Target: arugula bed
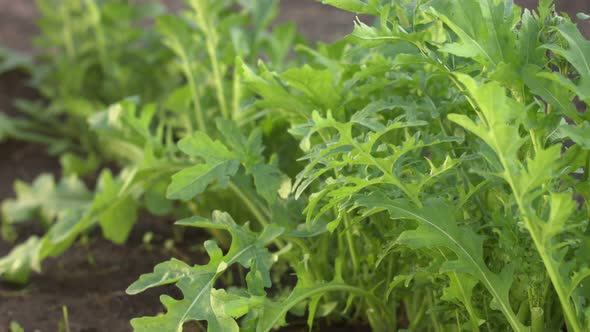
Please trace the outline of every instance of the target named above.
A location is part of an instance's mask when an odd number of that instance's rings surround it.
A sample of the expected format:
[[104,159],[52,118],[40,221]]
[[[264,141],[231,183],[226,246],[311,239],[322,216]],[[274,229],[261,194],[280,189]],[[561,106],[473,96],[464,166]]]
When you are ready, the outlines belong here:
[[[38,217],[47,233],[26,240],[0,261],[0,276],[9,282],[25,283],[46,257],[59,256],[75,241],[97,227],[113,243],[124,244],[141,211],[177,218],[179,227],[198,227],[212,237],[203,244],[209,263],[191,266],[176,258],[161,263],[126,289],[131,295],[172,283],[183,293],[180,299],[162,295],[163,314],[131,320],[134,331],[182,331],[186,322],[197,322],[207,331],[270,331],[303,316],[311,330],[319,320],[369,325],[373,331],[590,331],[590,180],[590,44],[570,18],[557,14],[551,1],[543,0],[535,11],[524,10],[507,0],[323,0],[327,4],[375,19],[371,26],[358,19],[350,36],[336,43],[309,45],[291,25],[273,25],[278,3],[272,0],[187,0],[187,10],[177,15],[166,14],[157,6],[135,6],[123,1],[40,1],[43,54],[30,68],[34,83],[45,99],[38,103],[21,103],[22,117],[1,119],[0,136],[40,142],[60,158],[65,175],[59,180],[44,174],[31,184],[16,183],[17,198],[2,203],[4,236],[11,236],[17,224]],[[139,28],[146,17],[155,19],[154,27]],[[91,174],[98,174],[95,186],[84,184]]]

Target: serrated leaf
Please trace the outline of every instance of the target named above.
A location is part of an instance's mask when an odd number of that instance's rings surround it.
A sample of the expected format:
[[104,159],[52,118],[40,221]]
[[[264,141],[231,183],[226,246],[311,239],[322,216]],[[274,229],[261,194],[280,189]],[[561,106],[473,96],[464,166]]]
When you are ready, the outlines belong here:
[[372,195],[362,196],[356,199],[356,204],[365,208],[386,210],[393,219],[407,219],[416,220],[419,224],[417,229],[403,232],[398,239],[398,243],[408,245],[413,248],[436,247],[445,247],[453,251],[458,259],[446,261],[442,269],[459,273],[468,273],[480,281],[492,295],[498,305],[497,309],[503,313],[514,330],[521,331],[526,331],[526,327],[517,317],[510,304],[509,295],[512,282],[512,273],[507,267],[502,274],[494,274],[485,264],[483,252],[483,237],[465,227],[458,227],[453,215],[454,210],[439,200],[431,200],[424,203],[424,207],[420,208],[415,207],[407,201],[399,199],[393,200],[376,193]]
[[581,126],[567,125],[563,125],[559,127],[559,131],[565,136],[569,137],[571,139],[577,144],[581,146],[584,150],[590,150],[590,125],[588,122],[584,122]]
[[258,76],[249,66],[242,62],[241,65],[241,74],[250,90],[262,97],[262,100],[257,103],[262,107],[268,107],[272,109],[283,110],[287,111],[290,117],[308,119],[310,112],[314,107],[307,98],[302,98],[291,93],[280,83],[276,74],[270,71],[261,64],[260,66],[261,72]]
[[253,176],[257,192],[270,204],[274,203],[277,200],[279,188],[280,189],[284,179],[284,176],[281,172],[276,166],[272,165],[263,164],[259,164],[254,166],[251,171]]
[[340,94],[335,85],[333,73],[329,70],[321,70],[315,69],[307,65],[302,67],[290,69],[282,73],[280,76],[288,85],[304,93],[311,103],[315,105],[314,109],[332,110],[336,110],[339,106],[341,98]]
[[189,156],[202,158],[207,162],[225,161],[235,159],[235,154],[229,151],[227,147],[221,142],[212,140],[208,135],[202,132],[195,132],[192,136],[186,137],[179,141],[178,145],[179,149]]
[[42,174],[34,180],[31,186],[21,181],[15,181],[15,190],[17,198],[4,201],[2,205],[2,211],[8,222],[14,223],[29,220],[39,215],[50,221],[66,210],[71,209],[86,209],[91,201],[91,194],[81,180],[74,176],[63,178],[59,183],[55,183],[53,176],[48,174]]
[[229,178],[237,173],[240,164],[234,160],[228,160],[215,163],[202,164],[187,168],[177,173],[172,176],[172,181],[167,190],[167,198],[172,199],[189,200],[201,193],[211,184],[216,183],[223,187],[227,185]]
[[451,0],[434,0],[431,5],[436,15],[458,35],[460,42],[449,43],[444,45],[441,51],[451,53],[459,56],[473,58],[477,61],[488,65],[495,66],[502,62],[510,63],[519,58],[514,56],[515,44],[511,29],[512,17],[506,7],[510,4],[504,1],[478,0],[455,1]]
[[199,157],[203,159],[204,163],[187,168],[173,175],[172,180],[167,191],[167,198],[174,199],[188,200],[205,191],[208,186],[214,183],[218,183],[222,187],[226,186],[229,179],[237,173],[239,167],[239,163],[235,154],[230,151],[221,142],[211,140],[205,133],[197,132],[192,136],[188,137],[181,140],[178,145],[181,150],[190,156]]
[[135,199],[131,196],[122,192],[124,183],[115,180],[108,171],[103,173],[99,181],[99,190],[93,202],[93,206],[103,206],[107,207],[100,214],[100,218],[99,222],[105,238],[116,244],[123,244],[127,241],[128,236],[137,220],[138,211],[139,207]]
[[32,236],[25,242],[17,246],[6,256],[0,259],[0,278],[11,283],[20,284],[25,284],[29,279],[31,271],[31,267],[36,259],[35,255],[39,250],[40,242],[38,237]]
[[567,48],[562,47],[554,44],[547,44],[542,46],[562,56],[570,62],[578,72],[580,76],[578,84],[568,84],[569,79],[563,78],[562,82],[565,87],[571,89],[578,94],[581,99],[590,103],[590,42],[581,33],[574,23],[568,22],[563,23],[556,27],[557,31],[564,37],[568,44]]
[[443,295],[440,299],[451,302],[460,302],[465,308],[470,316],[471,326],[474,331],[479,330],[479,326],[486,322],[479,317],[475,311],[472,299],[474,287],[478,285],[478,280],[468,275],[463,274],[449,273],[450,284],[443,290]]
[[150,288],[173,283],[183,292],[184,296],[183,300],[176,300],[166,296],[162,296],[162,301],[167,309],[166,313],[160,316],[137,318],[131,321],[135,331],[181,331],[185,322],[206,320],[208,324],[208,331],[214,332],[239,331],[238,325],[231,316],[242,314],[247,310],[243,308],[238,310],[227,310],[235,307],[237,298],[220,293],[214,287],[215,282],[224,271],[236,263],[257,273],[261,278],[263,286],[268,288],[271,284],[269,275],[272,262],[271,255],[266,246],[282,233],[282,229],[274,227],[268,227],[261,235],[250,231],[247,226],[238,226],[228,214],[215,211],[212,220],[197,217],[181,221],[177,224],[188,226],[214,228],[227,230],[232,237],[232,243],[228,252],[224,255],[220,248],[212,241],[206,241],[205,246],[210,257],[209,264],[191,267],[177,260],[173,260],[157,265],[153,273],[144,275],[127,289],[128,294],[137,294]]
[[[24,198],[27,213],[40,209],[48,216],[52,217],[52,225],[44,236],[36,240],[36,245],[28,245],[26,251],[27,258],[23,258],[23,245],[15,247],[2,261],[4,266],[0,267],[0,276],[7,272],[2,269],[18,265],[22,278],[29,276],[31,270],[40,271],[42,261],[48,257],[57,256],[69,248],[79,235],[100,223],[106,237],[116,243],[124,243],[136,219],[137,207],[129,194],[120,192],[124,185],[125,177],[114,179],[107,169],[99,176],[99,184],[94,199],[80,181],[72,177],[64,179],[56,186],[51,177],[40,177],[35,186],[49,188],[35,193],[28,191]],[[50,198],[46,197],[49,191],[53,194]],[[55,203],[54,199],[60,199],[59,204]],[[24,214],[28,218],[29,214]]]

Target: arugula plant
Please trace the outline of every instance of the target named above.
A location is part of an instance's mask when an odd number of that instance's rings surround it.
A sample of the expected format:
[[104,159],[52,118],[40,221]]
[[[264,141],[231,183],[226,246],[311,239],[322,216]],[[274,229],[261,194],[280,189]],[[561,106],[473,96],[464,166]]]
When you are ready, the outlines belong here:
[[118,177],[104,169],[93,193],[75,175],[57,182],[44,175],[31,185],[17,184],[18,199],[2,205],[9,225],[40,215],[50,231],[42,238],[31,238],[0,261],[0,273],[6,279],[23,283],[44,257],[60,254],[79,236],[98,223],[109,240],[123,244],[142,207],[154,214],[179,217],[178,225],[206,229],[214,238],[204,243],[209,263],[191,266],[176,259],[161,263],[126,290],[131,295],[166,284],[175,284],[183,294],[182,299],[161,296],[167,313],[130,322],[136,331],[181,331],[187,322],[206,322],[207,331],[267,331],[305,319],[311,330],[318,319],[368,325],[372,330],[461,331],[589,331],[588,244],[590,141],[587,108],[590,103],[590,45],[570,19],[557,14],[551,1],[543,0],[535,11],[524,10],[506,0],[434,0],[430,1],[326,0],[322,2],[345,10],[374,17],[372,26],[358,20],[348,38],[330,45],[299,45],[290,59],[290,46],[297,38],[293,26],[268,28],[277,9],[275,1],[223,1],[189,0],[188,11],[178,16],[159,15],[155,26],[167,57],[168,86],[153,99],[147,89],[85,118],[101,150],[98,162],[115,159],[123,168]]
[[[157,33],[145,32],[155,42],[143,45],[142,53],[151,51],[167,54],[166,70],[170,87],[151,97],[147,91],[137,92],[122,88],[117,93],[132,95],[97,112],[90,106],[91,112],[70,114],[65,118],[84,124],[75,131],[89,138],[98,151],[83,145],[79,146],[89,157],[81,158],[77,151],[69,150],[62,155],[63,179],[56,181],[53,176],[41,175],[30,185],[20,182],[15,183],[16,198],[2,203],[3,233],[11,237],[15,226],[35,218],[40,219],[47,231],[45,235],[31,238],[0,260],[0,274],[8,281],[25,283],[32,270],[39,271],[44,258],[60,255],[80,236],[99,226],[107,239],[119,244],[125,242],[142,209],[146,209],[155,215],[179,218],[194,213],[209,213],[211,203],[237,197],[250,207],[249,211],[263,223],[267,223],[269,210],[289,211],[286,205],[274,204],[277,190],[286,180],[276,166],[276,157],[262,155],[262,131],[252,131],[247,146],[240,131],[252,128],[253,120],[246,101],[249,96],[238,81],[233,80],[231,71],[237,55],[254,59],[261,55],[279,62],[285,61],[290,42],[298,38],[292,25],[277,26],[272,32],[267,29],[276,13],[277,4],[273,1],[255,6],[244,4],[240,12],[235,10],[233,1],[220,2],[192,1],[187,11],[177,18],[161,15],[156,20]],[[186,172],[200,178],[193,183],[199,188],[168,190],[168,198],[185,200],[176,204],[166,198],[171,175],[185,168],[200,157],[215,165],[210,168],[199,167]],[[102,6],[113,5],[112,14],[136,16],[142,11],[117,2],[100,2]],[[118,171],[106,168],[98,172],[95,189],[88,189],[81,177],[113,161]],[[192,25],[198,19],[197,14],[207,16],[207,29],[217,26],[215,40],[211,41],[202,27]],[[217,147],[226,152],[227,166],[216,168],[217,159],[209,160],[208,156],[218,152]],[[83,16],[91,3],[72,2],[72,10]],[[223,134],[229,148],[221,143],[212,144],[213,153],[202,148]],[[68,90],[71,97],[89,103],[95,98]],[[42,42],[60,47],[48,29]],[[219,38],[234,41],[227,47],[215,52]],[[90,46],[95,47],[94,35],[79,37]],[[35,124],[35,118],[23,118],[11,123]],[[132,73],[149,72],[154,64],[139,64],[141,71]],[[51,11],[43,20],[59,25]],[[196,202],[191,198],[203,193],[207,188],[210,194]],[[62,120],[57,113],[46,116],[53,122]],[[199,126],[214,138],[193,131]],[[236,29],[253,29],[246,42],[246,34]],[[52,77],[42,71],[34,74],[48,79]],[[134,79],[135,83],[151,79],[147,76]],[[84,93],[96,93],[93,88],[83,88]],[[72,59],[66,67],[78,67]],[[187,144],[177,147],[176,142],[181,139]],[[45,64],[52,70],[58,70],[57,65]],[[49,102],[58,103],[61,98],[55,97]],[[234,178],[227,190],[228,177]],[[87,56],[97,56],[96,52],[89,51]],[[241,162],[247,170],[237,169]],[[31,128],[26,134],[37,135]],[[227,110],[221,108],[223,99]],[[274,206],[266,208],[265,201]],[[105,85],[112,79],[105,78]]]
[[[35,66],[30,70],[31,83],[42,96],[38,101],[17,101],[17,107],[21,114],[13,119],[4,119],[14,127],[9,136],[18,139],[46,145],[50,154],[60,155],[64,163],[101,158],[101,149],[87,123],[87,117],[128,96],[139,95],[147,102],[157,101],[163,91],[169,90],[175,81],[169,69],[171,55],[152,31],[141,29],[140,23],[162,12],[161,6],[135,6],[122,1],[68,0],[67,1],[39,0],[37,4],[41,17],[38,24],[42,34],[35,43],[40,52],[34,57]],[[146,49],[150,49],[149,55],[144,54]]]
[[[574,331],[588,330],[586,297],[583,290],[588,274],[583,252],[587,234],[587,204],[580,189],[587,183],[587,154],[582,133],[587,121],[585,113],[577,112],[575,98],[588,102],[580,87],[586,85],[587,42],[568,19],[555,15],[551,2],[543,2],[537,12],[523,11],[509,2],[445,1],[399,3],[326,1],[341,8],[378,17],[374,27],[358,22],[347,43],[301,49],[315,59],[310,65],[276,73],[261,65],[259,74],[244,65],[244,80],[261,98],[257,106],[289,117],[294,137],[300,137],[305,165],[294,183],[294,197],[306,200],[306,223],[310,229],[324,225],[331,234],[319,234],[306,243],[316,255],[307,255],[301,243],[306,270],[318,286],[334,277],[351,286],[387,296],[379,297],[381,308],[368,300],[352,302],[357,293],[352,291],[337,295],[317,293],[309,301],[309,317],[313,317],[319,303],[337,302],[333,310],[353,319],[364,316],[374,330],[393,330],[400,327],[394,318],[401,309],[413,330],[559,330],[563,325]],[[291,296],[277,298],[287,306]],[[265,331],[265,326],[256,324],[258,330]]]

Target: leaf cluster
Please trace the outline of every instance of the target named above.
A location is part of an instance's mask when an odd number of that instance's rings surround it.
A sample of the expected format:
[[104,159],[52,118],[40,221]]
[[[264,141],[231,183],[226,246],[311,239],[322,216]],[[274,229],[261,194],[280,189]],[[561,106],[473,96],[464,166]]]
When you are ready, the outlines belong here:
[[[165,314],[131,320],[136,331],[181,331],[186,322],[204,322],[208,331],[267,331],[305,319],[311,330],[318,319],[366,324],[376,331],[589,331],[588,263],[590,200],[590,138],[589,133],[590,45],[569,18],[558,15],[551,1],[542,1],[533,12],[502,0],[435,0],[431,1],[325,0],[326,4],[375,18],[372,25],[357,20],[350,36],[333,44],[309,45],[291,25],[271,26],[278,7],[276,1],[188,0],[186,10],[176,16],[116,1],[42,1],[41,44],[54,54],[32,68],[34,82],[46,99],[37,104],[21,103],[24,117],[0,122],[0,136],[42,142],[61,157],[64,174],[62,181],[43,174],[31,184],[16,183],[17,198],[3,203],[4,234],[37,217],[48,231],[43,236],[30,238],[0,260],[0,276],[23,284],[46,257],[59,255],[90,230],[98,226],[107,239],[123,245],[142,210],[179,219],[178,226],[203,228],[213,238],[203,244],[210,261],[192,266],[175,258],[160,264],[127,288],[130,295],[170,283],[182,291],[181,300],[162,295]],[[154,26],[141,30],[135,21],[155,15]],[[81,180],[98,173],[96,188],[91,189]],[[54,131],[50,124],[64,120],[63,132]],[[111,161],[117,165],[116,172],[105,167]]]

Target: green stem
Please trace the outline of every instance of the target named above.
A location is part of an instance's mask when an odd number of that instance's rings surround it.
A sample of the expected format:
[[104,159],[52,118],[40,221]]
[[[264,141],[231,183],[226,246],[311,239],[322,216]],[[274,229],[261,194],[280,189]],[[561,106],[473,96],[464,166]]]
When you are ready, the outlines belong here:
[[[353,267],[353,274],[356,276],[360,268],[359,262],[356,251],[352,234],[352,227],[348,214],[344,211],[344,216],[345,230],[344,230],[348,248],[351,255],[351,259]],[[323,134],[322,132],[318,132],[323,141],[326,143],[329,141]],[[338,178],[340,174],[337,169],[333,170],[335,178]],[[336,217],[338,213],[337,208],[334,208],[334,213]]]
[[267,218],[259,207],[245,194],[241,188],[234,183],[230,181],[229,184],[230,189],[236,194],[248,208],[257,220],[262,227],[266,227],[270,224]]
[[92,24],[98,50],[100,64],[103,72],[107,71],[109,67],[107,54],[106,51],[106,41],[105,37],[104,32],[101,25],[101,15],[100,10],[94,0],[86,0]]
[[542,308],[537,307],[533,307],[532,309],[531,307],[531,332],[543,332],[544,330],[544,313]]
[[232,102],[232,119],[239,122],[241,116],[240,111],[240,104],[242,96],[242,86],[239,63],[237,56],[234,67],[233,87]]
[[[267,332],[271,330],[286,313],[299,303],[304,300],[324,293],[337,291],[351,293],[366,298],[368,302],[372,303],[379,312],[384,313],[383,318],[388,320],[386,315],[387,309],[379,299],[379,298],[363,289],[344,284],[330,284],[309,289],[293,298],[289,298],[284,301],[284,305],[280,307],[280,311],[273,315],[273,319],[271,320],[265,321],[266,324],[260,327],[259,331]],[[383,324],[390,326],[390,324]]]
[[65,332],[71,332],[69,318],[68,310],[66,306],[62,306],[63,322],[65,330]]
[[[433,325],[436,332],[442,332],[444,331],[440,324],[439,320],[437,318],[435,313],[433,312],[431,312],[429,316],[430,316],[432,324]],[[430,291],[428,298],[428,306],[431,307],[432,307],[434,302],[433,297],[433,295]]]
[[[546,249],[540,235],[534,225],[534,221],[528,216],[529,212],[518,187],[516,185],[515,176],[511,171],[505,156],[503,154],[496,143],[494,148],[498,155],[501,164],[505,171],[506,179],[514,194],[517,205],[523,216],[524,223],[543,262],[550,279],[559,298],[563,309],[567,324],[571,327],[571,331],[576,332],[581,332],[583,331],[577,318],[575,311],[570,302],[568,294],[562,282],[558,268],[554,266],[549,254]],[[497,142],[497,137],[493,135],[494,142]]]
[[345,225],[345,234],[347,241],[348,246],[351,257],[352,264],[353,266],[353,270],[355,274],[359,271],[359,263],[355,247],[353,238],[352,237],[352,226],[348,213],[344,212],[344,217],[343,217]]
[[[197,126],[198,130],[202,131],[203,133],[207,133],[206,121],[205,120],[198,91],[196,82],[192,68],[192,63],[188,56],[184,50],[181,46],[179,49],[180,54],[179,55],[182,61],[183,65],[183,70],[189,85],[191,96],[193,103],[194,111],[196,118]],[[189,130],[193,131],[192,124],[190,124]]]
[[[255,202],[254,202],[245,194],[241,188],[231,181],[230,180],[229,185],[230,189],[237,195],[248,208],[257,220],[260,225],[265,229],[270,223],[270,222],[265,215],[265,212],[260,209]],[[285,248],[286,244],[281,239],[277,239],[273,241],[279,249]],[[270,215],[267,211],[266,215]]]
[[230,118],[230,114],[228,108],[223,85],[223,76],[220,64],[217,56],[218,42],[219,38],[217,34],[217,30],[214,28],[214,22],[210,18],[214,16],[213,13],[209,13],[207,5],[204,5],[202,0],[192,0],[191,3],[195,10],[197,23],[203,32],[206,42],[206,48],[212,67],[213,81],[216,91],[216,95],[223,118]]
[[411,318],[410,326],[410,330],[412,331],[416,331],[424,316],[426,311],[425,300],[423,297],[422,300],[419,305],[417,313]]
[[590,152],[587,152],[585,168],[582,182],[587,182],[590,176]]
[[61,6],[60,12],[62,17],[63,26],[62,27],[62,33],[66,52],[69,58],[74,58],[76,55],[76,50],[74,46],[74,43],[71,28],[70,16],[68,10],[67,4],[64,2]]

